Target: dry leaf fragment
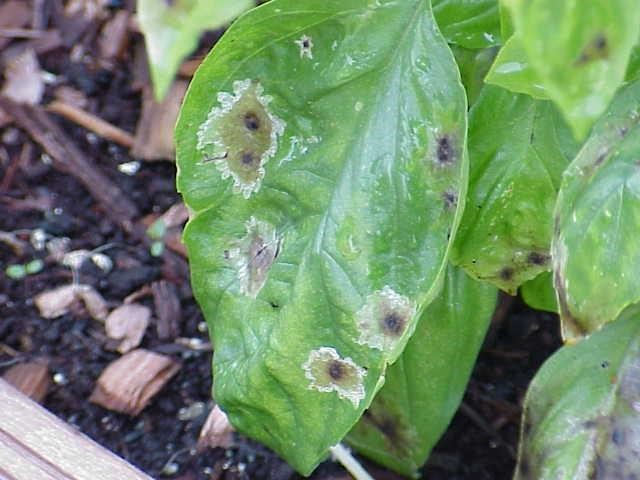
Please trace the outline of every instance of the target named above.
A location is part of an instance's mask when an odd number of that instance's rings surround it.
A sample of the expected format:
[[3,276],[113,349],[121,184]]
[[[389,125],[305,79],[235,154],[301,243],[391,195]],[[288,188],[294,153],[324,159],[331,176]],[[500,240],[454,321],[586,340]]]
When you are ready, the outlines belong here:
[[96,320],[103,321],[107,318],[108,312],[108,308],[105,299],[94,289],[90,286],[86,285],[79,285],[77,288],[77,294],[82,300],[90,316]]
[[54,289],[43,292],[35,296],[34,302],[42,317],[50,319],[58,317],[67,313],[71,305],[76,298],[76,285],[65,285]]
[[142,349],[137,349],[124,355],[107,366],[100,376],[89,400],[107,409],[131,415],[137,415],[146,407],[153,397],[179,370],[180,365],[170,357]]
[[183,81],[176,81],[163,101],[159,103],[155,100],[150,89],[145,89],[143,100],[142,113],[136,129],[135,141],[132,151],[132,156],[146,160],[160,160],[164,159],[174,161],[175,153],[175,147],[173,141],[173,132],[180,107],[189,82]]
[[106,317],[108,312],[106,301],[92,286],[81,284],[70,284],[40,293],[34,297],[34,302],[42,317],[50,319],[59,317],[67,313],[74,301],[78,299],[82,300],[89,314],[95,319],[103,321]]
[[233,433],[235,429],[230,423],[225,413],[216,405],[211,411],[201,430],[197,445],[199,449],[220,447],[227,448],[233,446]]
[[33,105],[38,104],[42,98],[44,91],[44,83],[37,57],[33,49],[28,48],[8,60],[5,70],[5,82],[2,89],[2,94],[7,97],[19,103],[25,103]]
[[45,361],[39,360],[29,362],[16,364],[9,368],[3,375],[3,379],[5,380],[26,395],[35,401],[40,403],[47,395],[51,382],[47,365]]
[[108,316],[105,323],[106,333],[111,339],[122,340],[117,349],[120,353],[126,353],[140,345],[143,337],[148,326],[151,315],[151,311],[148,307],[135,303],[133,304],[125,304],[113,310]]

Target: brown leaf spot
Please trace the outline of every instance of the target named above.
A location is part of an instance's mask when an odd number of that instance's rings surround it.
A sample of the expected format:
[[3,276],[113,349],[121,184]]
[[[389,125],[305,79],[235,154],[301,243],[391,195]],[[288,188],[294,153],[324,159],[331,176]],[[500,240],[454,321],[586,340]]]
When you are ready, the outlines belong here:
[[448,165],[452,164],[455,160],[455,153],[451,138],[447,135],[442,135],[437,141],[437,149],[436,154],[438,163],[442,165]]
[[583,65],[599,59],[606,59],[609,54],[609,47],[607,38],[604,33],[599,33],[584,47],[577,61],[577,65]]
[[515,273],[513,268],[509,267],[505,267],[500,271],[499,275],[501,279],[505,281],[509,281],[513,278],[514,274]]
[[257,114],[253,111],[249,111],[244,114],[243,122],[248,131],[257,131],[260,127],[260,120]]
[[548,263],[549,259],[549,257],[547,254],[538,252],[532,252],[528,255],[527,260],[529,264],[542,266]]
[[406,323],[406,318],[404,318],[396,312],[388,312],[383,318],[381,324],[382,329],[389,334],[397,336],[401,335],[404,330]]
[[447,209],[455,208],[457,204],[458,199],[456,193],[451,191],[445,191],[442,195],[442,196],[446,210]]
[[344,378],[347,373],[344,366],[341,362],[335,360],[327,363],[327,371],[329,375],[333,380],[338,381]]

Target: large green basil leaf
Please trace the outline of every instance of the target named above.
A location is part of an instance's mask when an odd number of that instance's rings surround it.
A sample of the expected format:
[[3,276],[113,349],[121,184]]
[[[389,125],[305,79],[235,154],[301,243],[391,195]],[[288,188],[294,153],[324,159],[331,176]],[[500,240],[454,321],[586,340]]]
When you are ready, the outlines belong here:
[[623,313],[621,317],[576,345],[564,346],[548,360],[536,375],[530,386],[525,400],[518,465],[514,480],[562,480],[631,479],[640,477],[640,463],[638,459],[638,446],[640,442],[640,309],[636,305]]
[[428,0],[385,1],[353,0],[272,0],[237,20],[200,67],[189,89],[177,127],[178,187],[193,214],[185,233],[195,293],[210,326],[214,344],[214,395],[238,429],[275,449],[299,471],[308,474],[335,444],[351,429],[381,387],[386,366],[401,354],[425,305],[435,297],[466,193],[467,172],[465,95],[454,58],[435,23]]
[[528,96],[516,94],[495,86],[488,85],[484,88],[469,117],[469,147],[470,161],[469,190],[466,207],[452,254],[452,260],[476,278],[488,281],[514,295],[519,285],[551,267],[549,251],[553,228],[553,211],[562,173],[568,164],[574,150],[571,133],[551,103],[535,100]]
[[414,476],[417,470],[426,460],[431,450],[448,425],[460,402],[490,321],[497,300],[497,290],[487,283],[474,281],[460,269],[449,267],[442,294],[424,311],[414,334],[400,358],[388,370],[385,384],[347,439],[358,451],[384,465],[408,476]]
[[501,0],[511,11],[516,32],[529,62],[545,92],[559,107],[577,138],[584,138],[592,125],[606,109],[623,80],[631,51],[637,41],[640,30],[640,9],[636,0],[593,0],[589,2],[548,0]]
[[579,337],[598,328],[617,317],[625,307],[640,300],[640,290],[638,286],[638,273],[640,269],[640,244],[638,237],[640,226],[640,80],[623,89],[616,97],[609,110],[594,127],[592,133],[580,152],[564,174],[556,208],[555,229],[552,250],[555,288],[558,293],[563,335],[567,339]]
[[474,49],[501,45],[500,18],[498,0],[432,0],[434,14],[439,27],[448,42],[462,47]]

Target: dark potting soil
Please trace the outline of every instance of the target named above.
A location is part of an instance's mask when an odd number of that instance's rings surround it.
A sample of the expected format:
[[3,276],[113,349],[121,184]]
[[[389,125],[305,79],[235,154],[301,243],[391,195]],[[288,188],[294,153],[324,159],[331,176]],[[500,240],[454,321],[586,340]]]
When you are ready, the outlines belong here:
[[[13,232],[27,242],[30,232],[39,227],[52,237],[69,237],[71,250],[97,248],[109,244],[108,254],[115,262],[109,273],[86,261],[79,274],[81,282],[95,287],[114,308],[122,303],[125,296],[160,279],[176,285],[182,316],[173,338],[160,338],[153,324],[148,329],[141,347],[172,356],[181,362],[181,369],[141,414],[132,417],[112,412],[87,401],[102,370],[120,355],[108,349],[103,323],[93,320],[81,307],[53,320],[41,318],[32,300],[36,294],[71,281],[71,271],[29,245],[21,255],[0,242],[0,374],[15,363],[45,357],[55,381],[44,402],[45,407],[101,444],[117,453],[155,478],[195,479],[262,479],[285,480],[301,478],[272,451],[237,434],[234,447],[195,451],[196,441],[207,412],[180,421],[178,413],[198,401],[210,405],[210,351],[191,349],[173,341],[178,337],[208,340],[202,317],[190,290],[186,259],[170,251],[159,257],[152,256],[144,236],[127,233],[107,215],[104,208],[73,176],[56,170],[28,134],[11,123],[0,129],[0,231]],[[527,385],[543,361],[560,345],[556,316],[530,310],[518,300],[501,299],[508,312],[493,323],[473,373],[461,407],[424,469],[424,477],[433,480],[495,480],[511,478],[517,447],[520,407]],[[133,88],[133,58],[126,55],[112,69],[96,68],[71,59],[71,48],[63,45],[38,56],[42,67],[86,95],[93,113],[132,133],[140,116],[141,91]],[[133,160],[127,150],[103,139],[64,119],[52,117],[92,164],[114,182],[137,207],[141,217],[161,213],[180,201],[174,187],[175,167],[170,163],[143,163],[138,173],[131,176],[119,172],[118,165]],[[43,271],[14,281],[3,273],[7,265],[27,262],[35,257],[45,260]],[[315,479],[349,478],[340,467],[328,460],[311,476]],[[400,477],[367,461],[362,461],[377,479]],[[89,30],[78,42],[85,42],[89,57],[96,46]],[[154,309],[151,296],[139,300]],[[131,40],[138,45],[142,39],[134,35]],[[51,97],[50,85],[44,97]]]

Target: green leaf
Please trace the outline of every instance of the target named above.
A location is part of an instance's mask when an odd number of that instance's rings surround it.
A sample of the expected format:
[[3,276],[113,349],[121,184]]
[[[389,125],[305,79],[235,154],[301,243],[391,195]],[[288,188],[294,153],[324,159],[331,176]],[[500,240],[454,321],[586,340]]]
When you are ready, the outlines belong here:
[[415,332],[399,360],[388,369],[384,386],[375,398],[373,403],[347,438],[358,451],[384,465],[408,476],[414,476],[417,470],[426,460],[431,450],[448,425],[460,402],[492,315],[497,297],[497,290],[488,284],[474,281],[460,269],[449,267],[442,293],[423,313]]
[[536,73],[531,66],[519,36],[516,34],[509,38],[499,52],[485,80],[487,83],[499,86],[513,92],[526,94],[534,98],[544,100],[548,99],[548,95],[544,87],[541,83]]
[[196,48],[199,37],[204,30],[211,30],[221,27],[255,4],[254,0],[138,0],[138,17],[141,29],[145,37],[145,43],[150,65],[150,71],[157,101],[164,98],[183,59]]
[[522,297],[526,304],[535,309],[558,313],[559,309],[557,304],[556,295],[553,285],[553,277],[551,272],[544,272],[532,279],[522,284],[520,291]]
[[625,307],[640,300],[638,285],[638,272],[640,268],[640,244],[637,239],[640,228],[640,167],[638,163],[640,156],[640,82],[636,82],[620,91],[609,110],[595,126],[591,135],[564,175],[556,207],[556,227],[552,246],[554,285],[558,292],[563,333],[566,339],[579,337],[598,328],[617,317]]
[[185,232],[195,294],[210,325],[214,344],[214,387],[216,399],[238,429],[275,449],[298,470],[307,475],[326,454],[349,431],[380,389],[386,365],[397,358],[413,331],[420,311],[435,297],[445,267],[450,238],[454,236],[466,190],[466,98],[451,51],[435,25],[427,0],[396,1],[340,0],[273,0],[237,20],[197,71],[184,102],[176,132],[179,174],[178,187],[193,214]]
[[521,283],[550,268],[549,252],[553,226],[553,211],[562,173],[570,161],[566,150],[573,150],[570,132],[551,103],[534,100],[527,96],[515,94],[495,86],[486,86],[470,113],[469,126],[470,176],[466,208],[452,253],[452,261],[463,268],[475,278],[488,281],[513,295]]
[[520,40],[531,66],[548,95],[559,107],[577,138],[583,139],[592,125],[606,109],[624,78],[631,50],[637,41],[640,30],[640,11],[636,0],[594,0],[586,7],[583,2],[575,1],[570,2],[554,0],[503,0],[504,4],[509,7],[512,14],[517,36]]
[[627,479],[638,478],[640,471],[637,448],[640,443],[640,414],[638,408],[640,392],[640,310],[636,305],[622,314],[620,318],[576,345],[563,347],[547,361],[536,375],[530,386],[525,400],[519,456],[515,479],[558,480]]
[[495,47],[479,50],[473,50],[453,45],[452,48],[461,76],[467,95],[468,102],[471,107],[474,104],[484,86],[484,79],[496,56],[498,49]]
[[434,16],[442,33],[449,42],[467,48],[473,49],[490,47],[501,44],[499,7],[498,0],[432,0]]

